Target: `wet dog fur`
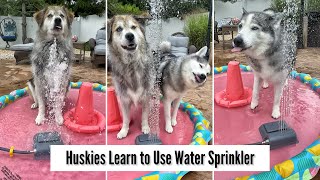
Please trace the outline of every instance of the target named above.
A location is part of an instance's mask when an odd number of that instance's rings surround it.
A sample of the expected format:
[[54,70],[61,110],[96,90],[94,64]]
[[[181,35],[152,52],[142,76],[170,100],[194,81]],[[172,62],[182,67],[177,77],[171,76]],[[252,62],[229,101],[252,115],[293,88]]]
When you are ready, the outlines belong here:
[[[35,120],[36,124],[39,125],[43,123],[45,119],[47,106],[51,106],[56,123],[60,125],[63,125],[62,107],[69,83],[70,71],[73,54],[73,48],[71,40],[71,26],[74,16],[67,8],[59,6],[50,6],[34,14],[34,18],[38,25],[37,35],[31,56],[33,80],[29,81],[28,85],[35,103],[30,108],[38,108],[38,114]],[[55,52],[52,51],[52,45],[56,42],[56,47]],[[54,53],[55,58],[49,57]],[[60,80],[60,84],[53,83]],[[48,61],[51,58],[52,62]]]
[[120,102],[119,103],[122,114],[123,122],[121,130],[117,135],[118,140],[126,137],[129,131],[130,115],[131,104],[136,106],[141,103],[142,107],[142,123],[141,125],[143,134],[148,134],[150,130],[148,123],[150,92],[154,83],[155,77],[152,76],[153,66],[152,58],[148,57],[147,44],[143,27],[131,15],[118,15],[108,19],[107,28],[107,39],[108,41],[107,46],[108,54],[112,67],[112,78],[116,92],[119,97]]
[[169,133],[173,133],[173,126],[176,126],[178,120],[176,120],[180,102],[188,90],[194,89],[204,85],[210,72],[210,66],[207,60],[204,58],[207,52],[207,47],[205,46],[195,53],[183,56],[177,57],[171,54],[171,44],[165,41],[160,44],[160,50],[162,55],[160,67],[158,69],[158,73],[161,74],[161,81],[160,86],[163,97],[164,113],[166,123],[165,130]]
[[251,105],[251,109],[257,108],[259,104],[259,99],[260,83],[262,82],[262,88],[268,88],[270,81],[274,87],[274,99],[272,112],[271,116],[275,119],[279,118],[281,114],[280,111],[280,103],[282,92],[290,71],[294,64],[295,60],[294,58],[286,57],[286,53],[284,50],[288,47],[288,43],[296,43],[294,42],[287,42],[284,38],[284,33],[290,33],[288,32],[284,32],[284,28],[282,24],[283,16],[281,13],[277,13],[269,9],[262,12],[248,12],[243,9],[243,13],[239,27],[239,32],[233,41],[234,47],[233,52],[244,52],[248,57],[248,64],[252,67],[254,76],[253,91]]

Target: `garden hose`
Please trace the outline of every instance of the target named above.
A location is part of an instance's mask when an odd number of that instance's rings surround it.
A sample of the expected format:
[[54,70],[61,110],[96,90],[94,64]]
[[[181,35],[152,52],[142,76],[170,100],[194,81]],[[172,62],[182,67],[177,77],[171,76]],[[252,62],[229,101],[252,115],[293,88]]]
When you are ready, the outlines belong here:
[[12,157],[14,153],[19,154],[32,154],[36,151],[32,150],[34,151],[28,151],[14,150],[14,149],[13,145],[10,149],[8,148],[0,147],[0,151],[4,151],[9,152],[10,156],[11,157]]

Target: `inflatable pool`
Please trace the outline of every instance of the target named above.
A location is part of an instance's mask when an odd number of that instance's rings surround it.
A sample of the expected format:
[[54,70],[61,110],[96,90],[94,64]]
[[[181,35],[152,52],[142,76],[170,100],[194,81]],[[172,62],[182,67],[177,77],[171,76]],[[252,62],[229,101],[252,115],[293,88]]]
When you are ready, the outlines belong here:
[[[273,179],[277,180],[284,179],[309,179],[317,173],[319,165],[320,151],[320,142],[318,138],[320,130],[320,108],[319,103],[320,83],[317,79],[313,78],[306,74],[300,73],[293,71],[288,82],[288,87],[283,94],[289,95],[290,103],[282,103],[281,110],[286,111],[291,110],[286,115],[279,118],[286,121],[288,125],[296,131],[299,143],[277,149],[271,151],[270,156],[270,172],[215,172],[215,178],[220,180],[229,179],[233,179],[237,177],[243,177],[238,179]],[[264,123],[277,121],[271,117],[273,98],[273,85],[266,89],[261,89],[260,94],[259,107],[254,111],[251,110],[249,105],[233,108],[228,108],[220,106],[215,103],[215,107],[214,112],[215,116],[214,135],[215,144],[224,145],[237,145],[248,144],[262,141],[258,128]],[[214,80],[215,84],[214,89],[215,93],[223,91],[226,87],[227,79],[227,65],[214,69],[215,76]],[[249,66],[240,65],[243,85],[251,88],[253,83],[253,75]]]
[[[159,136],[163,144],[168,145],[170,144],[175,145],[205,145],[211,140],[212,136],[211,130],[208,129],[210,124],[208,120],[204,118],[201,111],[200,111],[194,106],[189,103],[181,101],[180,104],[180,108],[177,117],[177,124],[174,128],[174,132],[170,134],[165,131],[165,121],[163,115],[163,104],[160,105],[160,118],[159,122],[160,128]],[[155,171],[157,172],[108,172],[107,176],[108,180],[115,180],[119,179],[128,180],[137,179],[141,180],[150,178],[154,178],[162,180],[170,179],[178,179],[185,175],[188,171],[174,172],[161,172]],[[131,145],[135,144],[135,140],[137,136],[141,134],[141,107],[131,109],[131,117],[130,129],[127,137],[123,139],[119,140],[116,137],[118,131],[108,132],[107,143],[113,145]],[[108,101],[110,99],[108,93]]]
[[[17,150],[33,150],[33,136],[38,132],[56,131],[60,133],[64,144],[77,145],[105,145],[106,141],[106,136],[105,131],[92,134],[85,134],[72,131],[64,126],[58,126],[54,123],[50,124],[46,123],[38,127],[35,123],[35,119],[37,114],[37,109],[30,109],[32,102],[30,98],[27,94],[27,88],[14,91],[8,95],[0,96],[0,120],[1,124],[0,129],[0,147],[4,147],[9,148],[13,146]],[[40,179],[56,180],[57,179],[101,179],[105,179],[106,175],[105,172],[50,172],[50,160],[35,160],[33,154],[20,155],[22,154],[15,154],[11,158],[8,152],[0,151],[0,169],[10,172],[16,177],[20,177],[23,179],[31,179],[35,180]],[[105,90],[105,86],[94,83],[92,86],[94,90],[93,95],[93,102],[94,108],[105,116],[106,115]],[[80,87],[83,83],[80,82],[76,83],[70,83],[72,88],[69,92],[66,101],[65,112],[75,107],[78,97]],[[4,174],[0,173],[0,179],[5,178]]]

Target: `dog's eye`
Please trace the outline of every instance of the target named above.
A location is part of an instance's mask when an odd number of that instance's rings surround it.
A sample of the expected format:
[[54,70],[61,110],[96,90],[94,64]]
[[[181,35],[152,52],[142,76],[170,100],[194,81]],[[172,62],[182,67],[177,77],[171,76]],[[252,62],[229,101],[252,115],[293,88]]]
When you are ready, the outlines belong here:
[[124,29],[122,27],[118,27],[116,30],[118,32],[120,32]]
[[242,28],[242,24],[239,24],[238,28],[239,27],[240,30]]
[[199,63],[200,68],[202,68],[204,67],[200,64]]
[[51,14],[50,14],[46,17],[51,18],[54,16]]
[[136,29],[136,26],[132,26],[131,29],[134,29],[132,30]]
[[62,14],[60,14],[60,17],[62,18],[66,17]]
[[259,28],[255,26],[250,29],[254,30],[258,30]]

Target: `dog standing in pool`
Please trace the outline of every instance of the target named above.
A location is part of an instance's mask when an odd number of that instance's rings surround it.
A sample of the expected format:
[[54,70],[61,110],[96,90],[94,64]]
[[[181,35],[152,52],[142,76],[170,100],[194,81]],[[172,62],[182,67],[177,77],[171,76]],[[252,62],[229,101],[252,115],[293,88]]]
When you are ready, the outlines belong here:
[[151,131],[148,123],[150,93],[154,83],[155,77],[152,76],[153,66],[152,58],[148,57],[148,50],[144,30],[140,23],[131,16],[125,15],[118,15],[108,20],[107,26],[108,31],[107,35],[108,43],[107,50],[108,48],[108,54],[110,58],[112,67],[112,77],[117,95],[119,96],[120,103],[119,103],[123,118],[123,124],[121,129],[117,136],[118,140],[126,137],[129,131],[130,115],[130,111],[131,105],[135,105],[142,104],[142,118],[141,129],[144,134],[147,134]]
[[210,72],[210,66],[207,60],[204,58],[207,52],[207,46],[205,46],[195,53],[178,57],[172,54],[171,53],[171,43],[166,41],[160,44],[161,58],[161,64],[157,70],[160,75],[161,73],[160,87],[163,95],[164,113],[166,123],[165,130],[169,133],[173,133],[173,126],[177,126],[177,115],[179,107],[180,102],[187,92],[187,91],[191,89],[195,89],[204,85]]
[[38,114],[35,120],[36,124],[38,125],[42,124],[45,119],[46,109],[49,110],[49,116],[54,118],[57,124],[62,125],[63,121],[62,109],[64,105],[64,101],[69,84],[70,69],[73,56],[73,48],[71,38],[71,26],[74,16],[67,8],[59,6],[50,6],[34,14],[34,18],[38,25],[38,29],[36,38],[31,56],[33,79],[28,84],[34,100],[34,104],[32,104],[31,108],[38,108]]
[[272,112],[271,116],[275,119],[279,118],[281,114],[280,111],[280,102],[283,89],[292,67],[294,66],[295,58],[289,57],[286,49],[297,50],[290,46],[290,45],[297,42],[291,42],[286,38],[291,31],[285,31],[282,21],[283,21],[284,17],[281,13],[277,13],[269,9],[262,12],[248,12],[243,9],[243,13],[239,27],[239,32],[233,42],[234,47],[232,51],[235,52],[244,52],[248,57],[248,64],[252,67],[254,76],[253,92],[251,104],[251,109],[258,107],[259,99],[260,83],[263,82],[262,87],[267,89],[269,85],[268,82],[272,83],[274,87],[274,99]]

